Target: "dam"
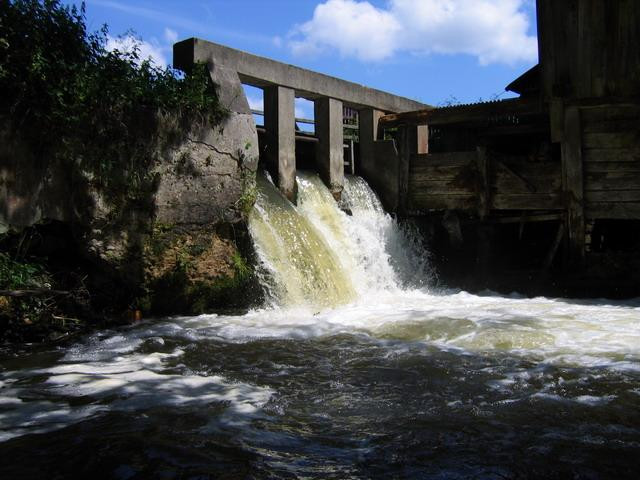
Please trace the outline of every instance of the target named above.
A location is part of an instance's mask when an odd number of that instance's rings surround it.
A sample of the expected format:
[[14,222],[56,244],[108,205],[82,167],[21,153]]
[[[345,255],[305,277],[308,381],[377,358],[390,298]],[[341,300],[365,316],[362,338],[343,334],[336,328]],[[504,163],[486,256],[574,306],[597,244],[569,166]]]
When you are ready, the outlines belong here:
[[[258,127],[251,141],[259,144],[259,160],[289,201],[296,202],[296,169],[314,169],[338,201],[343,188],[345,170],[362,176],[378,195],[385,210],[418,226],[435,256],[438,271],[450,283],[472,289],[492,288],[507,292],[513,288],[533,294],[588,295],[622,297],[640,296],[638,270],[640,242],[640,138],[636,120],[639,115],[637,72],[640,64],[634,46],[640,39],[636,23],[624,20],[637,17],[637,9],[628,3],[607,7],[611,11],[602,24],[596,1],[577,6],[538,1],[539,63],[505,87],[518,97],[505,100],[436,108],[405,98],[198,39],[184,40],[173,47],[176,66],[188,71],[195,62],[206,62],[227,106],[237,115],[251,115],[242,87],[243,83],[264,91],[263,125]],[[314,101],[314,132],[297,131],[293,102],[298,97]],[[574,28],[579,17],[585,28]]]

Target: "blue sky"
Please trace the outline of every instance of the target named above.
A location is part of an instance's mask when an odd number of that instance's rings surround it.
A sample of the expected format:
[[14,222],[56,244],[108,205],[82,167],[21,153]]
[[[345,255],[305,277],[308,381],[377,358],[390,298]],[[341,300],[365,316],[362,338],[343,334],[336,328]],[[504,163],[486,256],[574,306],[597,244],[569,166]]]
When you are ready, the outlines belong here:
[[[434,105],[440,105],[453,100],[464,103],[510,96],[503,91],[506,85],[537,62],[535,18],[535,0],[227,0],[87,0],[87,23],[92,31],[107,23],[115,46],[119,37],[133,30],[144,42],[142,51],[160,62],[171,63],[171,46],[173,42],[194,36],[394,93]],[[308,117],[312,116],[310,104],[298,102],[298,114]],[[259,92],[250,90],[249,95],[255,107],[259,102]]]

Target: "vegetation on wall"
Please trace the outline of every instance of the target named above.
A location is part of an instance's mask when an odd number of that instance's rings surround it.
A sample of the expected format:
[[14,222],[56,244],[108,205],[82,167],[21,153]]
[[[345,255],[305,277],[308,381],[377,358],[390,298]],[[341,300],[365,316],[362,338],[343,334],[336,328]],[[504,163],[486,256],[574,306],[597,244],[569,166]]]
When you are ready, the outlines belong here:
[[148,288],[145,296],[138,299],[137,305],[141,310],[158,314],[188,313],[199,314],[218,308],[240,307],[246,305],[248,298],[258,298],[252,268],[239,249],[242,239],[234,238],[236,232],[223,231],[218,232],[209,226],[186,231],[171,225],[156,223],[146,248]]
[[149,165],[157,158],[159,147],[168,147],[184,126],[193,125],[195,118],[215,124],[226,114],[219,103],[206,68],[195,68],[186,77],[171,68],[160,68],[141,58],[137,47],[127,51],[107,51],[108,30],[106,26],[96,32],[87,32],[84,3],[79,7],[61,5],[60,0],[0,0],[0,90],[0,113],[35,152],[45,158],[61,160],[85,172],[93,188],[97,188],[115,205],[121,207],[128,201],[141,202],[153,186],[153,179],[146,175]]
[[[204,64],[197,65],[186,74],[170,68],[161,68],[141,58],[137,47],[124,51],[106,49],[109,39],[107,26],[93,33],[86,29],[85,8],[65,5],[60,0],[0,0],[0,123],[37,161],[63,172],[70,187],[75,221],[47,223],[46,221],[22,231],[0,234],[0,339],[45,339],[59,326],[59,333],[69,331],[69,325],[102,322],[108,316],[120,316],[127,310],[144,309],[137,299],[144,296],[148,285],[143,284],[144,245],[154,234],[153,215],[154,195],[158,184],[154,167],[192,129],[218,125],[228,113],[220,104],[208,70]],[[224,294],[247,283],[250,269],[230,241],[215,252],[208,237],[194,245],[188,244],[187,254],[166,262],[167,273],[183,272],[185,278],[201,289],[196,292],[201,303],[187,306],[192,303],[195,293],[187,291],[184,296],[183,312],[225,304]],[[78,249],[88,238],[93,238],[107,260],[79,258]],[[226,269],[206,275],[181,260],[199,260],[202,255]],[[38,247],[21,248],[27,229],[43,238]],[[242,204],[252,205],[253,190],[243,196]],[[195,252],[196,247],[207,245],[209,250]],[[53,246],[60,242],[62,250],[53,251]],[[184,254],[178,247],[168,253]],[[115,245],[122,249],[108,249],[104,245]],[[111,263],[108,254],[118,258]]]

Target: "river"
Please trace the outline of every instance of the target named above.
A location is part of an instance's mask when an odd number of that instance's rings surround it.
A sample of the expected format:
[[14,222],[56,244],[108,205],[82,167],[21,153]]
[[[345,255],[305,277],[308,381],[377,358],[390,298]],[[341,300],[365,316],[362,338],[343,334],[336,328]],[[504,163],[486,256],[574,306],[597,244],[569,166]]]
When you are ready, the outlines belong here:
[[640,461],[640,300],[618,301],[529,298],[435,288],[429,261],[413,232],[400,229],[360,178],[348,178],[343,213],[315,176],[303,173],[298,179],[300,196],[297,208],[284,201],[265,177],[260,179],[260,196],[249,225],[260,260],[259,273],[267,295],[263,307],[241,314],[156,319],[120,329],[97,332],[63,348],[50,347],[0,359],[0,473],[1,478],[337,478],[497,478],[636,478]]

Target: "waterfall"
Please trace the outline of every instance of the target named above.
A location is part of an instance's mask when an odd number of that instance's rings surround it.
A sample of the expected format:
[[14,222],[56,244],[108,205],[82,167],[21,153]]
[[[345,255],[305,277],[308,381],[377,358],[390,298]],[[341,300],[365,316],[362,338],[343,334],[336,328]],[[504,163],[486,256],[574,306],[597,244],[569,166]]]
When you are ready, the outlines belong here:
[[400,228],[393,218],[384,211],[378,198],[361,177],[346,176],[343,203],[350,215],[341,210],[317,174],[300,172],[297,176],[298,192],[298,205],[294,206],[284,198],[267,177],[258,176],[258,198],[249,220],[250,231],[260,260],[260,275],[273,303],[288,306],[306,305],[315,308],[328,308],[409,287],[416,287],[430,277],[425,253],[418,246],[417,237]]
[[286,305],[307,305],[315,307],[327,307],[347,303],[355,298],[355,291],[336,254],[300,210],[287,201],[267,178],[259,176],[257,181],[258,189],[258,196],[256,204],[249,218],[249,227],[261,264],[263,285],[267,288],[272,301]]

